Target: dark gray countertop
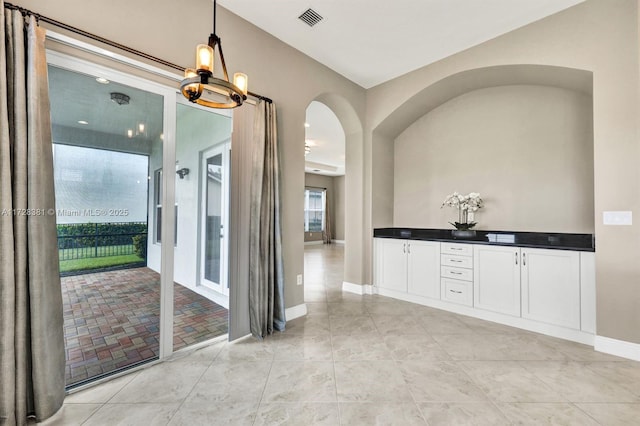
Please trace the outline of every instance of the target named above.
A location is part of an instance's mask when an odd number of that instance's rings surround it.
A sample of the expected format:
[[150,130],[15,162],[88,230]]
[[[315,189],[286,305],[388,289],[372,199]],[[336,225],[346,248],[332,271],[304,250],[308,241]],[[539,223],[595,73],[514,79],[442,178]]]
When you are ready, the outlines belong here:
[[466,243],[537,248],[573,250],[595,252],[595,239],[593,234],[555,233],[531,232],[490,231],[484,230],[476,230],[475,235],[466,237],[458,237],[454,236],[451,229],[398,228],[378,228],[374,230],[374,238],[388,238]]

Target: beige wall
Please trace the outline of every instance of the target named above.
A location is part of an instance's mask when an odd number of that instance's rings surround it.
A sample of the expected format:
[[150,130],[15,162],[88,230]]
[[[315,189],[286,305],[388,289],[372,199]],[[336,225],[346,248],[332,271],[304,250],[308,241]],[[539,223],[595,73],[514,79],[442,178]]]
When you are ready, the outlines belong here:
[[[229,72],[242,71],[248,74],[250,90],[272,98],[277,105],[280,152],[282,168],[283,234],[285,269],[285,298],[286,308],[303,303],[303,286],[296,286],[296,275],[303,273],[303,247],[302,202],[301,194],[304,186],[304,124],[306,108],[312,100],[323,98],[341,120],[347,115],[351,123],[364,122],[365,93],[364,89],[221,7],[218,7],[218,33],[222,40]],[[115,0],[107,2],[95,0],[19,0],[12,2],[47,16],[180,65],[193,66],[196,44],[206,42],[212,27],[212,2],[208,0],[192,0],[187,3],[170,0]],[[347,191],[358,191],[355,200],[362,200],[362,171],[361,162],[362,130],[341,121],[352,144],[352,152],[347,154],[347,167],[355,173]],[[356,276],[352,281],[361,280],[362,269],[360,255],[362,240],[360,231],[352,235],[354,256],[358,257]],[[354,223],[361,224],[362,203],[358,202],[353,209]]]
[[[450,76],[473,69],[512,64],[538,64],[574,68],[593,72],[594,186],[597,286],[597,334],[640,344],[640,292],[637,284],[640,280],[640,226],[603,226],[601,212],[609,210],[637,210],[640,206],[640,182],[637,164],[640,152],[638,137],[638,59],[638,4],[636,0],[589,0],[584,3],[371,89],[367,91],[367,117],[365,135],[365,207],[366,235],[371,237],[372,224],[383,226],[392,224],[392,216],[388,210],[388,200],[393,198],[388,169],[380,166],[388,163],[388,156],[378,157],[378,153],[389,153],[388,145],[409,123],[396,132],[384,122],[406,103],[416,109],[427,100],[419,98],[421,91]],[[365,247],[367,280],[371,277],[371,238]],[[375,132],[379,128],[386,132]]]
[[455,98],[432,110],[403,131],[395,140],[394,159],[394,227],[450,228],[449,222],[458,220],[457,210],[450,208],[439,208],[445,196],[455,191],[463,193],[481,192],[486,207],[476,213],[477,229],[594,233],[592,102],[591,96],[578,92],[554,87],[511,85],[475,90]]

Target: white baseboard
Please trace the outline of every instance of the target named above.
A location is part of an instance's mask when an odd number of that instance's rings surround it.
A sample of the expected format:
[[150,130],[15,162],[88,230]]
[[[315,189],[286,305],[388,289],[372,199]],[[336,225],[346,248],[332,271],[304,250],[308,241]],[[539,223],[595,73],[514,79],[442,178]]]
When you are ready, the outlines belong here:
[[340,245],[345,245],[345,240],[332,240],[332,243]]
[[597,351],[621,357],[631,359],[636,361],[640,361],[640,344],[633,343],[629,342],[596,335],[595,340],[594,349]]
[[285,309],[285,317],[287,321],[291,320],[307,315],[307,308],[305,303],[299,305],[288,308]]
[[317,240],[315,241],[308,241],[304,242],[304,245],[320,245],[324,244],[323,240]]
[[368,294],[369,295],[373,294],[373,287],[370,285],[362,284],[364,285],[356,284],[344,281],[342,286],[342,290],[346,292],[362,295]]

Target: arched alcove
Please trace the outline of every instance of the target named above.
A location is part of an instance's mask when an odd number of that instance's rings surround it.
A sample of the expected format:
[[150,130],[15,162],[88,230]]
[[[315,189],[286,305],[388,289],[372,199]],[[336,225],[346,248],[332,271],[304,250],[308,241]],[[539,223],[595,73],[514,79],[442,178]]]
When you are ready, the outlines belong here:
[[[552,66],[523,64],[497,66],[468,70],[447,77],[421,90],[395,110],[372,131],[372,228],[398,225],[394,219],[394,200],[395,156],[394,143],[400,135],[421,119],[433,111],[457,98],[463,98],[470,93],[486,89],[510,86],[527,87],[545,87],[570,92],[589,99],[589,108],[592,108],[592,73],[576,69]],[[591,199],[590,214],[593,214],[593,156],[588,176],[591,181]],[[593,150],[593,136],[591,132],[590,136],[590,149]],[[441,161],[455,161],[455,158],[442,158]],[[589,118],[592,121],[592,110],[588,110]],[[459,188],[460,192],[468,189]],[[420,194],[417,187],[416,196]],[[442,153],[450,157],[449,153]],[[526,103],[526,99],[521,100]]]

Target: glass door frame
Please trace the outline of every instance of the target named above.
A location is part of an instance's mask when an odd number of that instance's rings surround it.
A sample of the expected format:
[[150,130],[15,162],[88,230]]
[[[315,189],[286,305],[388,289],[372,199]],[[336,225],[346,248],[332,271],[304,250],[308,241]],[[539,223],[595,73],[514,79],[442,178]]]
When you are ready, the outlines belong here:
[[[75,72],[93,76],[101,76],[115,82],[133,87],[163,96],[163,125],[162,166],[163,170],[175,170],[176,102],[177,89],[158,83],[121,71],[47,48],[47,63],[54,66]],[[174,304],[173,300],[174,238],[175,209],[164,209],[161,227],[163,241],[160,248],[160,309],[159,360],[167,359],[173,352],[173,314]],[[162,205],[171,206],[175,204],[175,173],[163,173],[164,178],[162,184]],[[112,59],[114,55],[108,54],[102,49],[93,48],[97,53]],[[83,43],[72,43],[72,47],[80,47]],[[151,361],[139,368],[143,368],[157,361]],[[175,75],[176,82],[182,77]],[[119,376],[117,372],[109,378]],[[132,63],[124,63],[130,68]],[[167,77],[166,72],[162,72],[163,77]],[[57,37],[52,38],[57,41]]]
[[[230,161],[229,163],[230,140],[209,148],[202,152],[200,161],[201,175],[201,189],[200,193],[201,199],[200,220],[200,243],[199,247],[200,275],[200,284],[204,285],[228,297],[229,296],[228,263],[229,240],[228,236],[229,226],[229,171]],[[221,167],[222,171],[221,176],[221,228],[223,235],[220,242],[220,278],[218,283],[208,280],[205,275],[206,264],[205,260],[207,243],[207,227],[206,222],[208,207],[208,159],[221,154]]]

